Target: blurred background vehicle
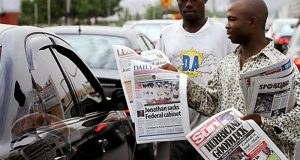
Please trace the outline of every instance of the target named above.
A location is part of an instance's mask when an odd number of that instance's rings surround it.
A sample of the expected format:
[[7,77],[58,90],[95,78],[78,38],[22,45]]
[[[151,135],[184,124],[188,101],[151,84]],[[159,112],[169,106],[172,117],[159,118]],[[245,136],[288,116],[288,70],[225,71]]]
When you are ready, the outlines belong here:
[[156,44],[158,40],[163,29],[167,26],[174,23],[178,22],[180,20],[173,20],[161,19],[159,20],[147,20],[131,21],[127,21],[123,26],[123,28],[130,28],[134,29],[143,33],[150,38],[153,43]]
[[274,47],[283,53],[286,53],[288,49],[288,45],[291,37],[294,32],[296,24],[297,24],[298,20],[297,18],[286,18],[282,19],[282,18],[280,19],[275,19],[272,24],[270,28],[266,33],[266,37],[268,37],[274,40]]
[[140,32],[133,29],[125,29],[120,27],[96,26],[55,26],[51,27],[47,27],[46,29],[57,34],[70,44],[78,52],[76,52],[91,69],[93,73],[97,77],[105,91],[105,95],[111,98],[111,94],[117,89],[122,88],[116,62],[114,57],[112,45],[121,45],[126,46],[137,51],[144,51],[154,49],[154,46],[150,39],[144,34]]
[[0,129],[0,159],[28,159],[32,160],[55,159],[59,160],[98,159],[106,160],[119,159],[131,160],[151,157],[151,152],[140,153],[136,144],[134,130],[130,119],[123,111],[127,109],[123,92],[115,92],[110,99],[106,99],[103,89],[98,81],[86,65],[75,52],[70,45],[56,35],[40,28],[27,26],[18,26],[0,25]]
[[291,38],[289,45],[289,48],[287,54],[288,57],[292,58],[292,59],[300,71],[300,26],[299,26],[297,27],[296,27],[295,31],[292,37]]

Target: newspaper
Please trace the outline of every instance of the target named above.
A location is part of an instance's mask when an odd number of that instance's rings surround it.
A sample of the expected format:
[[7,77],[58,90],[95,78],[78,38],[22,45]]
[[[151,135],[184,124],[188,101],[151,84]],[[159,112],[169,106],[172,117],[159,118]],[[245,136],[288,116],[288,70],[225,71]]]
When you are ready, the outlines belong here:
[[300,141],[298,144],[297,142],[296,149],[296,155],[295,159],[298,160],[300,159]]
[[281,62],[262,68],[239,75],[241,76],[240,82],[244,96],[247,108],[247,113],[260,113],[262,116],[267,117],[284,113],[288,111],[292,108],[294,100],[293,90],[294,88],[294,71],[292,63],[290,59],[286,59]]
[[294,77],[293,74],[282,78],[272,79],[259,79],[261,80],[255,82],[253,88],[255,88],[253,91],[250,103],[250,108],[253,109],[249,111],[252,113],[258,113],[262,116],[265,117],[278,116],[283,113],[285,113],[291,109],[292,105],[291,104],[290,105],[293,94],[291,91],[293,88]]
[[190,132],[186,137],[187,139],[192,145],[201,155],[204,159],[209,160],[230,160],[234,159],[243,160],[271,160],[288,160],[285,156],[257,124],[252,120],[244,121],[240,119],[241,113],[234,108],[230,108],[217,114],[210,118]]
[[124,92],[127,104],[129,111],[132,116],[132,121],[135,122],[135,113],[136,113],[133,107],[133,101],[131,81],[133,74],[132,76],[131,67],[131,60],[139,60],[147,62],[155,65],[158,66],[168,63],[170,63],[169,59],[160,51],[155,49],[156,50],[145,51],[140,54],[140,55],[133,50],[125,46],[117,45],[113,45],[113,48],[115,57],[117,64],[118,70],[121,78],[121,82]]
[[137,114],[135,121],[136,139],[138,144],[143,143],[179,140],[184,140],[186,135],[190,130],[189,118],[186,92],[187,76],[181,73],[168,71],[160,69],[156,66],[143,62],[133,60],[131,63],[132,67],[131,69],[134,75],[132,80],[134,109],[135,107]]

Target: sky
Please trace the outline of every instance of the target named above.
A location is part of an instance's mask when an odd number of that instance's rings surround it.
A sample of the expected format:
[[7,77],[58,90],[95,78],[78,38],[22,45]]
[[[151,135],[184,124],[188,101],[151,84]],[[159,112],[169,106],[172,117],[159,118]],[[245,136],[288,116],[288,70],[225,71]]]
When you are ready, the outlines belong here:
[[[120,5],[130,9],[130,13],[136,13],[136,12],[140,13],[144,13],[147,5],[152,5],[157,4],[161,1],[157,0],[122,0]],[[265,0],[268,7],[271,12],[287,4],[291,0]],[[229,0],[215,0],[216,4],[217,4],[216,7],[217,10],[226,10]],[[208,2],[206,5],[206,7],[212,9],[212,0],[208,0]],[[173,2],[176,6],[176,0],[173,0]]]

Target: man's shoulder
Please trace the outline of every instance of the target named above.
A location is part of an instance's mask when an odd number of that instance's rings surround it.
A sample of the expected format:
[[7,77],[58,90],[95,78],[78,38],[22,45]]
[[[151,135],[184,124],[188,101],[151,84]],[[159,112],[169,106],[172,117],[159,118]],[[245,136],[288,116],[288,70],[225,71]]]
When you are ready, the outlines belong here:
[[227,55],[220,61],[220,65],[229,65],[227,64],[231,63],[236,60],[236,54],[234,53],[232,53]]

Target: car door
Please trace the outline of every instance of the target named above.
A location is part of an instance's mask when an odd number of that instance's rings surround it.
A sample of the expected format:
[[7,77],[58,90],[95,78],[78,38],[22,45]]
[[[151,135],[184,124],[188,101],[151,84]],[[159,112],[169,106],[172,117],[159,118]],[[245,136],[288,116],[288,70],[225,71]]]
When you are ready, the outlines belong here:
[[[29,78],[31,82],[31,88],[30,93],[32,98],[28,105],[19,110],[11,129],[11,133],[13,137],[12,146],[12,150],[21,149],[22,156],[29,159],[91,159],[103,157],[109,157],[116,154],[121,155],[126,158],[131,156],[128,139],[132,139],[132,129],[130,125],[126,120],[126,116],[112,107],[112,103],[109,102],[104,98],[103,91],[97,80],[79,58],[66,43],[57,37],[46,33],[32,33],[26,37],[25,43],[27,62],[28,62]],[[21,86],[17,94],[23,94]],[[27,139],[31,136],[31,140]]]

